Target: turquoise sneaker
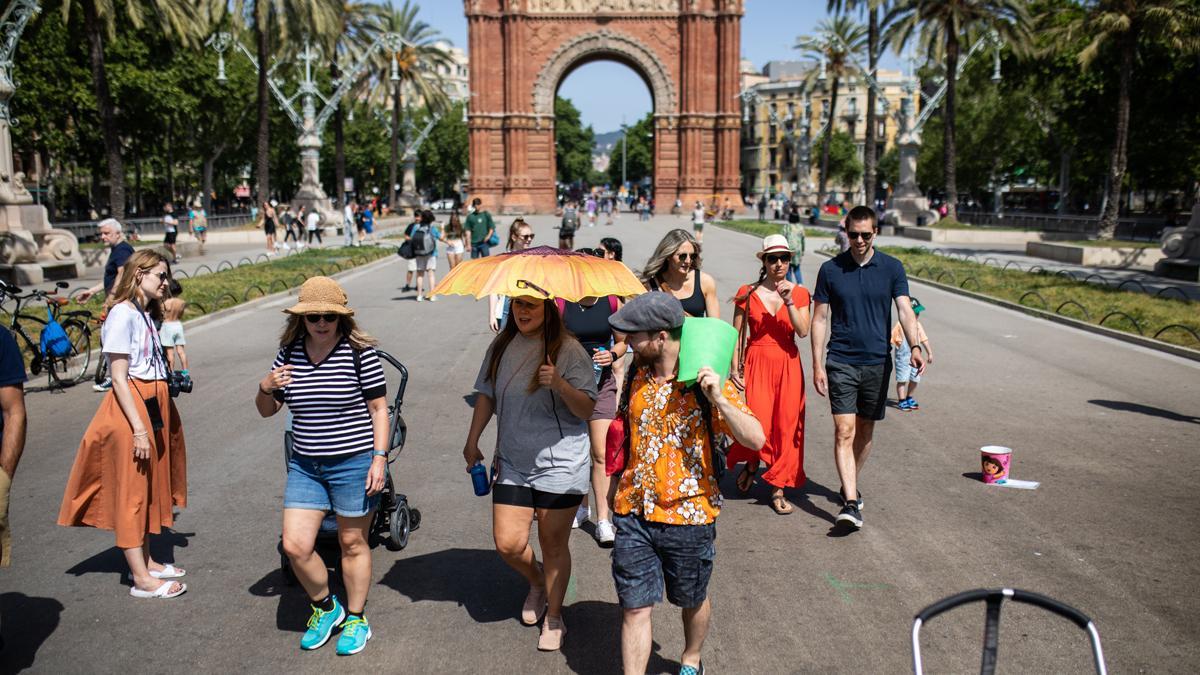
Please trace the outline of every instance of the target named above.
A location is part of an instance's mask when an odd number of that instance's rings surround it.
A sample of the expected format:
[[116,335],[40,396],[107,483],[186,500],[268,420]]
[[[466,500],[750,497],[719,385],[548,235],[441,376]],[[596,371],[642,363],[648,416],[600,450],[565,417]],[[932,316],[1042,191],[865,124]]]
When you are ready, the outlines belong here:
[[373,636],[367,619],[363,616],[351,618],[342,624],[342,631],[338,641],[336,651],[338,655],[343,656],[357,654],[363,650],[367,642]]
[[336,596],[333,596],[334,609],[326,611],[312,605],[313,613],[307,623],[307,630],[301,638],[301,648],[305,650],[315,650],[324,645],[329,639],[335,627],[342,622],[346,615],[345,608],[337,601]]

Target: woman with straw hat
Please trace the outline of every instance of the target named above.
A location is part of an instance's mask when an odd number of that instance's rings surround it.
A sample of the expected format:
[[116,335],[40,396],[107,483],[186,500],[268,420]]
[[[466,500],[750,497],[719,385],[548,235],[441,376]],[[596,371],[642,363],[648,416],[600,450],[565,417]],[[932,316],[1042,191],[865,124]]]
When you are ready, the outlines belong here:
[[174,524],[173,506],[186,507],[186,453],[181,421],[166,384],[168,370],[155,322],[163,320],[162,304],[170,278],[167,258],[152,250],[136,251],[121,270],[120,280],[113,289],[102,334],[104,356],[108,359],[112,385],[85,432],[70,474],[57,522],[65,526],[88,526],[115,531],[117,547],[123,550],[133,581],[130,593],[134,598],[161,599],[177,597],[186,591],[183,569],[154,561],[150,554],[148,536]]
[[744,493],[752,486],[760,461],[770,466],[762,478],[772,486],[771,506],[780,515],[791,513],[793,509],[784,496],[784,488],[802,486],[806,480],[803,464],[805,393],[804,377],[796,337],[807,337],[810,325],[809,293],[803,286],[794,284],[786,279],[793,252],[783,234],[764,237],[762,249],[755,255],[762,261],[758,282],[741,287],[734,299],[735,307],[734,326],[740,332],[734,360],[734,376],[744,381],[747,404],[760,421],[767,436],[767,443],[758,452],[735,443],[728,455],[728,467],[744,461],[746,466],[737,477],[737,488]]
[[[384,372],[375,348],[377,341],[357,327],[346,294],[337,282],[327,277],[311,277],[301,286],[298,303],[284,311],[289,315],[272,369],[260,383],[254,404],[263,418],[275,415],[286,403],[292,416],[293,449],[290,457],[284,499],[282,545],[296,575],[311,599],[312,613],[300,646],[307,651],[324,645],[338,625],[342,626],[336,653],[344,655],[359,653],[373,634],[363,613],[371,580],[371,559],[367,535],[386,475],[389,423]],[[337,516],[342,568],[347,597],[344,607],[330,591],[326,566],[314,549],[320,526],[329,510]]]

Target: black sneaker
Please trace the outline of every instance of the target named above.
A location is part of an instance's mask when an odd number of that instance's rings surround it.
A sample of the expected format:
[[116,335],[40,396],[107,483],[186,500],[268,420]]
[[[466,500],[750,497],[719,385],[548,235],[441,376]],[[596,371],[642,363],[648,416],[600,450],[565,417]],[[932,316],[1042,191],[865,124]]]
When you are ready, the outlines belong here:
[[856,504],[847,503],[843,507],[836,518],[836,523],[841,524],[847,524],[856,529],[860,529],[863,525],[863,521],[860,510]]
[[[856,490],[857,492],[856,507],[861,511],[864,507],[864,503],[863,496],[860,490]],[[842,498],[843,505],[847,503],[847,501],[844,492],[840,492],[839,494]]]

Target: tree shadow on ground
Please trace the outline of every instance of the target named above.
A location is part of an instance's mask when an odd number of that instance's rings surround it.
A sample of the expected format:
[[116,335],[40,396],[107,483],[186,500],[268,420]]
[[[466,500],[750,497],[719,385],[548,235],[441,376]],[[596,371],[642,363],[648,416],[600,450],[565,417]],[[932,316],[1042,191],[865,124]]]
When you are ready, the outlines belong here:
[[1087,401],[1091,404],[1112,410],[1135,413],[1173,421],[1184,422],[1194,424],[1200,424],[1200,416],[1187,415],[1164,409],[1147,405],[1122,401],[1098,400],[1094,399]]
[[471,619],[478,623],[516,620],[527,591],[527,584],[523,578],[502,561],[493,549],[469,549],[455,548],[397,560],[379,582],[415,601],[453,602],[466,610]]
[[[269,572],[247,589],[250,594],[259,597],[279,597],[276,615],[276,626],[278,630],[300,633],[307,629],[305,623],[311,611],[309,607],[310,600],[302,586],[283,572],[281,556],[281,566]],[[318,540],[316,551],[325,563],[329,576],[329,590],[344,601],[346,597],[340,570],[340,549],[336,541],[332,542]]]
[[56,599],[40,597],[31,597],[18,592],[0,594],[0,625],[2,629],[0,636],[0,672],[13,673],[33,667],[37,651],[44,642],[57,629],[64,606]]
[[[113,573],[121,575],[122,582],[127,579],[129,571],[122,550],[113,546],[86,559],[67,569],[65,573],[80,576],[90,573]],[[155,561],[166,564],[175,564],[175,548],[187,548],[189,538],[195,536],[195,533],[186,533],[164,528],[161,535],[149,535],[151,555]]]
[[[617,672],[621,669],[621,615],[619,607],[616,603],[598,601],[583,601],[564,607],[563,619],[568,629],[561,651],[567,662],[567,666],[572,672],[587,675],[599,675]],[[646,673],[676,673],[679,667],[678,662],[665,659],[660,655],[661,645],[654,640]]]

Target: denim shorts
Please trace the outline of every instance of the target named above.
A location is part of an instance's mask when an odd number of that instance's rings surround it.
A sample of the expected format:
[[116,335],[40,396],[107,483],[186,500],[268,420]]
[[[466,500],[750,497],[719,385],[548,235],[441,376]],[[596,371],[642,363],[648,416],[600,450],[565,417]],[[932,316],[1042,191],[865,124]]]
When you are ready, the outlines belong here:
[[901,344],[897,347],[894,356],[894,363],[896,379],[897,383],[905,383],[909,382],[920,383],[920,377],[916,369],[911,364],[911,357],[912,353],[906,341],[902,340]]
[[306,509],[332,511],[341,517],[360,517],[368,514],[377,506],[379,495],[368,497],[366,493],[366,482],[372,459],[371,452],[362,452],[351,455],[330,457],[314,457],[293,453],[288,463],[287,481],[284,496],[284,508]]
[[664,585],[669,603],[684,608],[696,608],[706,600],[715,554],[715,524],[699,525],[672,525],[647,521],[636,515],[613,515],[616,534],[612,556],[612,571],[621,607],[627,609],[646,607],[662,602]]

